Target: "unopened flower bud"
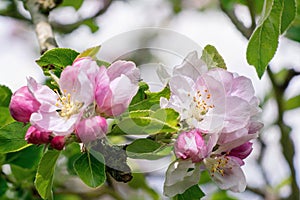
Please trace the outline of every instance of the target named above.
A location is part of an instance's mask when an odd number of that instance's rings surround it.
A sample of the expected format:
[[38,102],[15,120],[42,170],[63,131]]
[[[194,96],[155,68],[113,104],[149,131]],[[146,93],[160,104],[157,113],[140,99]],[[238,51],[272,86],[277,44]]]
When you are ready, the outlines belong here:
[[65,137],[63,136],[55,136],[51,141],[51,147],[58,150],[62,150],[64,148],[65,144]]
[[30,126],[27,131],[25,136],[25,140],[29,143],[36,144],[45,144],[50,142],[50,137],[51,133],[49,132],[44,132],[37,130],[34,126]]
[[99,116],[95,116],[95,117],[84,119],[79,122],[76,127],[76,134],[80,139],[83,143],[88,143],[104,137],[107,131],[107,123],[105,118]]
[[12,96],[11,101],[9,106],[10,112],[11,114],[14,119],[20,122],[29,122],[31,114],[39,109],[40,105],[40,104],[30,92],[27,86],[23,86],[15,92]]
[[244,163],[243,159],[244,159],[249,156],[252,151],[253,148],[252,147],[253,143],[249,142],[247,142],[243,144],[231,150],[230,149],[229,156],[236,158],[236,159],[240,165],[244,165]]
[[194,163],[199,162],[206,156],[207,152],[207,147],[203,138],[200,131],[198,130],[192,130],[188,132],[184,132],[179,135],[175,143],[174,147],[175,153],[178,158],[184,159],[188,159],[190,158]]

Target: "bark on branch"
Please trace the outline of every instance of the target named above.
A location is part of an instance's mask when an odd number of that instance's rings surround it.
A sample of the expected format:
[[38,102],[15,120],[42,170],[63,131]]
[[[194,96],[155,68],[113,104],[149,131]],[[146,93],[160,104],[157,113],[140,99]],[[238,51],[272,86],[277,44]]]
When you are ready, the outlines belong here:
[[25,3],[26,8],[27,8],[30,13],[32,22],[33,22],[38,41],[40,48],[40,53],[42,54],[46,51],[53,48],[58,47],[58,46],[54,37],[54,36],[51,25],[49,23],[48,18],[48,14],[42,12],[41,10],[41,6],[39,2],[39,0],[26,0]]

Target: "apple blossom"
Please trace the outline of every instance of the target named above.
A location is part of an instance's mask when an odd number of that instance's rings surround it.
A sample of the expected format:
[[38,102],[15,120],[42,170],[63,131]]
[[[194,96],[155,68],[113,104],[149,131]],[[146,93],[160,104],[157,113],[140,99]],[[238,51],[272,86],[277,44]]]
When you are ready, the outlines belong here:
[[[196,128],[206,133],[232,132],[240,129],[248,125],[252,116],[256,115],[259,110],[256,97],[254,96],[253,87],[250,80],[244,77],[239,77],[238,75],[235,79],[233,74],[221,68],[214,68],[202,74],[195,80],[194,75],[189,76],[176,75],[171,78],[169,83],[171,91],[171,96],[169,100],[165,98],[161,98],[161,107],[165,108],[168,107],[172,108],[179,112],[182,120],[191,128]],[[246,89],[246,93],[242,91]]]
[[85,109],[89,107],[94,101],[94,86],[89,79],[86,72],[83,70],[78,69],[72,66],[68,66],[68,67],[64,69],[58,82],[60,89],[60,93],[52,90],[46,86],[39,85],[33,78],[28,79],[28,86],[30,90],[41,105],[40,109],[36,112],[32,114],[30,120],[31,124],[37,127],[41,130],[45,130],[52,132],[56,135],[67,135],[73,132],[76,124],[81,118],[84,113]]
[[29,91],[27,86],[24,86],[19,89],[12,95],[11,100],[9,107],[10,112],[12,117],[16,120],[20,122],[29,122],[31,114],[39,109],[40,105],[40,104],[35,98],[30,91]]

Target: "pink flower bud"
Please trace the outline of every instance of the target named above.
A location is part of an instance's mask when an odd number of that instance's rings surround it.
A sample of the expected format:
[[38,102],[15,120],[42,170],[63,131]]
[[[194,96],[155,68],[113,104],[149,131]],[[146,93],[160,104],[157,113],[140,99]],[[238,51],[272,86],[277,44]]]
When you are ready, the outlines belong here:
[[33,126],[30,126],[27,131],[25,136],[25,140],[29,143],[36,144],[42,144],[49,143],[50,141],[50,137],[51,133],[49,132],[42,132],[38,130]]
[[20,122],[29,122],[31,114],[39,109],[40,105],[40,104],[30,92],[27,86],[23,86],[14,93],[11,99],[10,106],[9,105],[10,112],[13,118],[16,120]]
[[95,116],[95,117],[84,119],[79,122],[76,127],[76,133],[77,135],[83,143],[88,143],[90,142],[104,137],[107,131],[107,123],[105,118],[99,116]]
[[65,137],[63,136],[55,136],[51,141],[51,147],[58,150],[62,150],[64,148],[65,144]]
[[195,129],[188,132],[184,132],[179,135],[175,143],[174,147],[175,149],[175,153],[178,158],[184,159],[188,159],[190,158],[194,163],[202,161],[202,159],[206,157],[207,153],[207,147],[203,138],[200,131]]
[[240,165],[244,165],[244,163],[243,159],[244,159],[249,156],[252,151],[253,148],[252,147],[253,143],[249,142],[247,142],[235,148],[230,151],[229,156],[234,157],[235,157],[238,162]]

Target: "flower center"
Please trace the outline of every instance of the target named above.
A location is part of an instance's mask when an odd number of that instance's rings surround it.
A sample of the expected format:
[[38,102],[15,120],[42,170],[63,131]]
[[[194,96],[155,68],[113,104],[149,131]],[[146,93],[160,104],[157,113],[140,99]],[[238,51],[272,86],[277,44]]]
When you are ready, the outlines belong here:
[[[207,89],[205,89],[203,93],[199,90],[198,89],[196,93],[192,98],[191,107],[190,111],[190,115],[195,118],[199,121],[201,121],[206,113],[211,109],[215,107],[214,105],[209,103],[211,98],[211,94],[209,93]],[[190,92],[189,94],[188,92],[188,96],[191,96]]]
[[80,112],[80,109],[83,105],[83,103],[81,102],[72,101],[71,94],[64,91],[63,95],[60,95],[56,89],[55,91],[58,96],[57,101],[55,105],[60,109],[56,110],[59,112],[60,116],[65,118],[69,119],[72,115],[77,114]]
[[209,170],[212,177],[214,177],[216,172],[222,176],[226,175],[225,174],[225,169],[232,169],[232,168],[229,163],[229,158],[226,156],[215,156],[217,157],[213,157],[205,159],[207,169]]

